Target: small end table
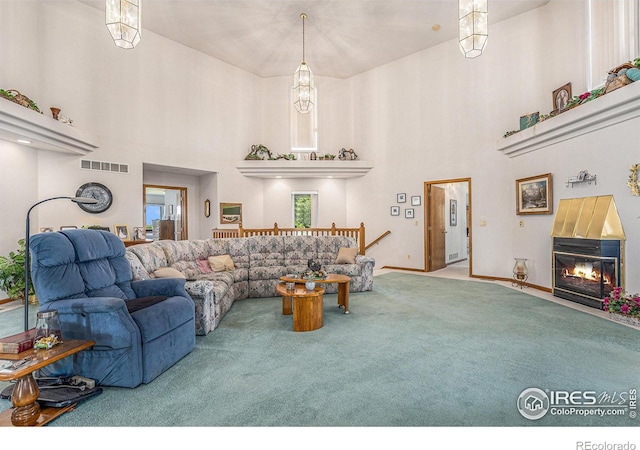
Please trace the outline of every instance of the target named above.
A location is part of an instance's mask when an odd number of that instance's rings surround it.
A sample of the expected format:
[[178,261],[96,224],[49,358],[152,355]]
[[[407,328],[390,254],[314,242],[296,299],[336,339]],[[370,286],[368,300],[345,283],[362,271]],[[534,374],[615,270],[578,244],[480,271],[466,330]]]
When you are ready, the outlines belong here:
[[17,380],[11,398],[14,408],[6,410],[0,413],[0,426],[42,426],[64,413],[73,409],[75,404],[60,408],[50,407],[40,408],[37,399],[40,393],[39,388],[33,374],[36,370],[95,345],[95,341],[73,340],[66,340],[50,349],[31,349],[17,354],[5,353],[0,353],[0,360],[27,361],[15,370],[0,369],[0,381],[8,381]]
[[276,286],[276,292],[282,296],[283,306],[283,315],[289,315],[293,314],[293,331],[297,332],[306,331],[312,331],[323,327],[323,299],[324,289],[316,286],[312,291],[298,285],[292,290],[287,290],[285,283],[281,283]]

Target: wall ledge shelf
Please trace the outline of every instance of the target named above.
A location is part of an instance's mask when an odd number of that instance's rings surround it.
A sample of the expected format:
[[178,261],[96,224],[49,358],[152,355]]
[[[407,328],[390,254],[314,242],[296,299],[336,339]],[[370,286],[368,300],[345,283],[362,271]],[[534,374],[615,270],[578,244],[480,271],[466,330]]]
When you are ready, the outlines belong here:
[[640,116],[640,82],[635,82],[537,124],[531,127],[497,141],[497,150],[510,157],[516,157],[534,151],[608,127]]
[[0,97],[0,139],[15,143],[20,139],[28,140],[32,143],[27,145],[32,148],[84,155],[98,148],[97,137],[69,125]]
[[268,178],[352,178],[366,175],[373,167],[373,162],[360,160],[349,161],[337,160],[244,160],[236,164],[237,169],[245,176],[249,177]]

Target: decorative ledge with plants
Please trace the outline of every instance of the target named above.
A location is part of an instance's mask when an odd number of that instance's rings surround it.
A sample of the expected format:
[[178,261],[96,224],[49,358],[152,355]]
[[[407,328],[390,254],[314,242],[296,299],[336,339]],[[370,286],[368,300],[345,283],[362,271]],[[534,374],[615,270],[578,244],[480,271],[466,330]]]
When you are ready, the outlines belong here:
[[351,178],[365,175],[374,167],[372,162],[359,160],[357,155],[353,149],[341,149],[337,155],[327,153],[318,155],[314,152],[304,152],[308,159],[301,159],[299,155],[292,153],[277,155],[263,144],[251,145],[251,149],[243,161],[236,164],[236,168],[244,175],[248,177],[271,178]]
[[34,148],[84,155],[98,148],[97,137],[74,127],[70,118],[60,113],[60,108],[51,107],[51,117],[42,113],[36,102],[14,89],[0,89],[0,138],[9,142],[28,141],[21,144]]
[[510,157],[514,157],[533,151],[603,128],[640,116],[640,83],[635,83],[640,77],[640,57],[615,68],[610,72],[605,86],[570,98],[564,107],[541,116],[533,115],[532,120],[524,122],[522,129],[508,132],[497,143],[497,149]]

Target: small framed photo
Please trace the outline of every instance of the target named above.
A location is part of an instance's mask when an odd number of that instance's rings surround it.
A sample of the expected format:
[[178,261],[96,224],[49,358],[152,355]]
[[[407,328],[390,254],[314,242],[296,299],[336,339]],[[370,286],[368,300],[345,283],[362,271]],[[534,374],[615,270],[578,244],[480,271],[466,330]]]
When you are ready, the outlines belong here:
[[128,226],[126,225],[114,225],[114,233],[122,240],[130,240],[130,236]]
[[457,200],[453,199],[450,199],[450,226],[457,226]]
[[411,199],[411,205],[414,206],[420,206],[421,204],[421,196],[412,196]]
[[77,226],[60,226],[59,230],[64,230],[73,229],[77,229]]
[[398,206],[391,206],[391,210],[390,212],[391,216],[399,216],[400,214],[400,207]]
[[404,193],[398,193],[397,196],[397,203],[405,203],[406,201],[406,194]]
[[516,215],[535,214],[552,214],[552,177],[550,173],[540,175],[516,180]]
[[412,208],[406,208],[405,211],[405,218],[411,219],[414,218],[414,209]]
[[553,112],[558,113],[565,109],[569,101],[572,97],[571,83],[568,83],[563,86],[553,91]]
[[133,240],[137,241],[146,240],[146,235],[145,228],[143,227],[134,227],[133,230]]

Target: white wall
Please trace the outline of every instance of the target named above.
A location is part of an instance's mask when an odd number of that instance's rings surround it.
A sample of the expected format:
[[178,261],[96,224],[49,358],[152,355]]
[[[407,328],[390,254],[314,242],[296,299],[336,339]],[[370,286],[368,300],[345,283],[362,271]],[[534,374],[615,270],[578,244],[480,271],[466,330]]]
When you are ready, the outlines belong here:
[[[203,170],[212,174],[196,183],[201,192],[194,219],[189,219],[191,238],[207,237],[218,221],[218,202],[242,202],[244,222],[249,228],[290,221],[290,190],[319,190],[319,225],[357,226],[364,221],[369,242],[388,229],[393,233],[370,251],[378,267],[389,265],[423,269],[423,215],[417,212],[413,221],[388,215],[398,192],[422,196],[424,181],[472,177],[473,274],[510,277],[514,257],[528,257],[531,283],[550,288],[550,233],[553,215],[526,217],[523,229],[515,212],[515,179],[551,172],[554,176],[554,198],[614,194],[627,234],[627,287],[640,291],[640,255],[634,250],[640,242],[638,198],[631,197],[625,185],[629,166],[637,161],[638,120],[515,158],[508,158],[495,149],[504,132],[517,128],[521,114],[551,111],[551,91],[571,80],[575,94],[586,91],[584,9],[583,1],[552,2],[541,8],[490,27],[490,38],[485,54],[471,61],[462,57],[454,40],[345,80],[319,78],[319,150],[335,154],[342,147],[355,149],[361,159],[373,161],[375,166],[366,176],[345,180],[265,180],[241,176],[234,164],[245,157],[252,144],[262,143],[278,153],[289,152],[289,76],[261,79],[147,31],[137,49],[126,52],[114,46],[98,10],[73,2],[15,0],[0,2],[0,60],[12,62],[0,65],[0,86],[18,89],[45,109],[56,105],[81,128],[100,137],[100,148],[91,154],[92,159],[130,164],[130,175],[106,174],[80,170],[77,156],[31,149],[0,143],[7,166],[0,169],[0,185],[5,192],[15,193],[2,220],[1,254],[7,254],[23,233],[23,218],[30,203],[49,196],[72,194],[83,182],[98,181],[110,187],[117,202],[104,214],[88,215],[74,205],[53,201],[38,208],[36,227],[91,223],[140,225],[144,162]],[[564,179],[586,169],[598,175],[598,185],[564,188]],[[199,210],[205,198],[212,200],[212,216],[205,220]]]

